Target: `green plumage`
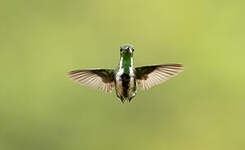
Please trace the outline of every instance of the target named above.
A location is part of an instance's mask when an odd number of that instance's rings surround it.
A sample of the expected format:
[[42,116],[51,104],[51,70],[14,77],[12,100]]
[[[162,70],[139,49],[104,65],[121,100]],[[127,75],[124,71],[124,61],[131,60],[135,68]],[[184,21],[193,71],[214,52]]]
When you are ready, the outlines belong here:
[[124,73],[127,74],[129,74],[129,69],[131,66],[131,56],[125,56],[123,57],[122,68],[124,69]]

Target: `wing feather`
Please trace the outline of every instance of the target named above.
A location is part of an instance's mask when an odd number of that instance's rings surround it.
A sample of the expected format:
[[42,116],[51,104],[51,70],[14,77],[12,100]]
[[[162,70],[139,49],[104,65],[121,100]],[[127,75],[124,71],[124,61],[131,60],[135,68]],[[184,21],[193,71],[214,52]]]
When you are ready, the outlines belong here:
[[165,64],[161,65],[145,66],[135,68],[135,72],[138,86],[144,90],[146,90],[154,86],[162,83],[177,75],[182,71],[184,67],[182,65],[178,64]]
[[114,84],[114,70],[110,69],[95,69],[91,70],[78,70],[72,71],[68,73],[68,77],[75,81],[76,82],[83,85],[93,88],[98,89],[104,92],[112,92],[112,91]]

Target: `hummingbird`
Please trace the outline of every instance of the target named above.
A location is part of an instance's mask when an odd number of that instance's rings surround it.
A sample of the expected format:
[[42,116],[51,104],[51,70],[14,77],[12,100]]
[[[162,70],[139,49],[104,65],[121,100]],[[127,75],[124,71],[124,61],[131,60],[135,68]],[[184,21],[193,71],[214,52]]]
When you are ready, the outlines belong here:
[[142,66],[134,68],[133,64],[134,46],[130,44],[125,44],[120,46],[120,61],[118,67],[115,69],[93,69],[75,70],[68,73],[68,77],[80,84],[93,88],[101,90],[102,92],[111,93],[114,88],[116,93],[116,94],[123,104],[126,100],[130,102],[136,95],[137,89],[138,87],[143,90],[147,90],[156,85],[158,85],[177,75],[182,71],[184,67],[180,64],[162,64],[156,65]]

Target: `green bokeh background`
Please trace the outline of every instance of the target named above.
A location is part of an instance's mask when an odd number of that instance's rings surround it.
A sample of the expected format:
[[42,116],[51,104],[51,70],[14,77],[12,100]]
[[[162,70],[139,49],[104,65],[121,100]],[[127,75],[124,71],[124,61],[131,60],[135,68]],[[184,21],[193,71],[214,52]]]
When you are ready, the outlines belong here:
[[[0,150],[139,150],[232,150],[245,150],[245,118],[245,95],[244,90],[245,62],[244,58],[245,54],[245,17],[244,1],[240,0],[184,0],[168,0],[136,1],[124,0],[115,1],[87,0],[44,0],[40,1],[22,0],[1,0],[0,5],[0,106]],[[131,103],[121,104],[114,94],[106,94],[76,84],[66,77],[67,72],[75,69],[90,68],[113,68],[117,66],[119,61],[119,45],[129,42],[135,46],[135,66],[151,64],[174,63],[182,63],[185,67],[185,71],[175,78],[146,92],[139,91]]]

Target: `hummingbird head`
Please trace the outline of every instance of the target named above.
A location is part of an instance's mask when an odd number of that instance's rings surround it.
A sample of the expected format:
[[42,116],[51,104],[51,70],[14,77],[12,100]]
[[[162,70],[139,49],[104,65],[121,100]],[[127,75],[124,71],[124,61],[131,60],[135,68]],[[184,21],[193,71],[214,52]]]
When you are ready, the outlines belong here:
[[134,46],[129,44],[123,44],[125,45],[121,45],[120,48],[120,53],[121,57],[125,57],[123,58],[128,57],[132,57],[134,52]]

